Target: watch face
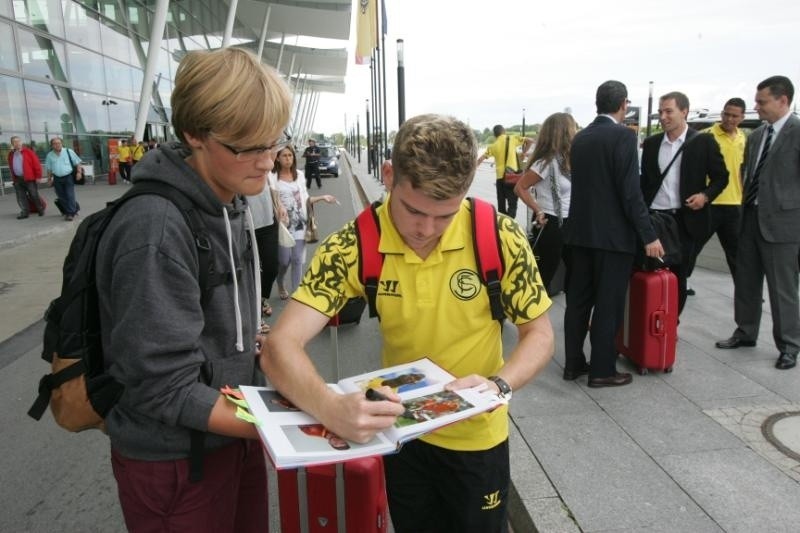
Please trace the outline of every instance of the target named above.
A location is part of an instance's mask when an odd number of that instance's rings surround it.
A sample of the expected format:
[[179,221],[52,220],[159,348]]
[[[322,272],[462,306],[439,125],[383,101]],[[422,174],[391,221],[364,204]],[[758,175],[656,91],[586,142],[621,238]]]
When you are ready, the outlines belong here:
[[488,378],[497,385],[501,395],[505,395],[511,392],[510,386],[503,379],[496,376],[491,376],[493,377]]

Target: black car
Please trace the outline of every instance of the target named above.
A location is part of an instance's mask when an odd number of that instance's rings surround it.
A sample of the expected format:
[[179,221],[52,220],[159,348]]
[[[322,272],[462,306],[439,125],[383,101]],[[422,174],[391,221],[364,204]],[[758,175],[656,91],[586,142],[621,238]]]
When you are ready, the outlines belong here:
[[338,148],[332,145],[322,146],[320,148],[319,167],[320,175],[331,175],[338,178],[339,170],[338,160],[340,156]]

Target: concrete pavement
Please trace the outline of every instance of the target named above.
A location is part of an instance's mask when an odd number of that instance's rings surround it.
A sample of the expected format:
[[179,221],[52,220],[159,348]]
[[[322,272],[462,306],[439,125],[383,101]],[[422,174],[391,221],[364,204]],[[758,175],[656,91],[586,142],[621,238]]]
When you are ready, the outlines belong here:
[[[675,371],[638,376],[629,361],[620,358],[618,368],[635,373],[633,385],[614,389],[588,389],[585,377],[572,382],[562,381],[564,293],[555,295],[550,317],[557,336],[555,361],[532,383],[515,393],[511,403],[512,433],[512,524],[515,531],[566,532],[784,532],[798,531],[800,487],[800,417],[800,369],[780,371],[772,367],[778,354],[771,337],[772,322],[767,302],[757,347],[729,351],[715,349],[714,340],[726,338],[733,332],[733,287],[730,274],[700,267],[695,270],[691,283],[698,295],[691,297],[681,318]],[[494,201],[493,169],[483,164],[469,194]],[[367,177],[365,163],[352,162],[353,172],[370,190],[380,192],[376,180]],[[714,238],[698,265],[721,265],[719,248]],[[515,341],[512,328],[506,328],[504,342],[507,351]],[[517,219],[524,220],[523,208]]]
[[[760,532],[796,531],[800,518],[800,457],[796,454],[800,429],[792,413],[800,412],[800,369],[781,371],[772,368],[777,352],[771,338],[772,323],[767,303],[757,347],[726,351],[714,349],[714,340],[728,337],[733,330],[732,309],[733,286],[729,274],[698,267],[691,280],[698,294],[690,298],[680,322],[677,360],[672,374],[635,375],[633,385],[616,389],[588,389],[585,377],[573,382],[562,381],[564,294],[555,295],[550,315],[556,332],[556,354],[554,360],[535,381],[515,393],[512,403],[512,522],[515,532]],[[18,455],[3,471],[24,475],[33,461],[23,443],[44,433],[51,439],[85,444],[84,435],[72,436],[25,421],[24,412],[33,396],[32,372],[18,372],[24,360],[37,355],[36,324],[48,302],[59,290],[59,267],[78,221],[67,224],[54,214],[17,221],[13,195],[0,198],[0,372],[15,371],[17,377],[3,375],[3,404],[13,408],[1,418],[4,424],[23,425],[28,440],[4,439],[5,456]],[[340,179],[324,179],[322,191],[335,193],[343,207],[323,206],[317,213],[322,228],[333,230],[359,210],[361,190],[370,202],[383,194],[382,186],[366,172],[366,163],[344,154]],[[0,520],[0,530],[47,531],[61,515],[51,498],[64,497],[69,472],[43,479],[29,473],[20,493],[30,501],[17,518]],[[342,375],[365,370],[376,364],[380,341],[375,321],[365,319],[359,326],[342,328],[339,335]],[[126,185],[109,186],[102,180],[77,190],[83,214],[88,214],[124,192]],[[492,169],[482,164],[470,194],[494,201]],[[332,373],[328,337],[322,335],[311,349],[323,375]],[[100,490],[113,498],[113,483],[104,464],[99,466]],[[514,328],[504,328],[506,350],[515,342]],[[119,520],[119,515],[104,509],[107,520]],[[620,359],[619,369],[632,370],[630,363]],[[276,313],[280,313],[281,301],[272,298]],[[53,189],[44,189],[52,206]],[[72,505],[60,513],[75,511]]]

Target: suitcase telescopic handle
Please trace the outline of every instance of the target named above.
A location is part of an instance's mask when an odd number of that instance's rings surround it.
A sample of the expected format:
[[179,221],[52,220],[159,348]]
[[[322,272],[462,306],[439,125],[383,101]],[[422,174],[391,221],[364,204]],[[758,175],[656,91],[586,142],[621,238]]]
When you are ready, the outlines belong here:
[[661,336],[665,335],[665,315],[664,311],[659,310],[652,313],[651,318],[650,331],[651,329],[651,335]]

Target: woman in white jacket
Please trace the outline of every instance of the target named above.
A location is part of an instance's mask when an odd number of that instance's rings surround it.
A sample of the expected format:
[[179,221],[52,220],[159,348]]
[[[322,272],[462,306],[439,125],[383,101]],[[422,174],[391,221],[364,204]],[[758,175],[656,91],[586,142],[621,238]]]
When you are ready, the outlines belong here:
[[[278,192],[280,204],[285,208],[286,213],[281,221],[287,228],[295,239],[295,245],[290,248],[279,246],[279,262],[277,282],[280,299],[288,299],[290,292],[295,290],[299,284],[303,273],[306,259],[305,231],[308,217],[307,208],[308,201],[312,204],[321,201],[328,203],[338,203],[337,199],[332,195],[309,196],[302,171],[298,171],[295,152],[291,146],[287,146],[278,153],[270,179]],[[288,291],[285,282],[285,277],[290,265],[292,270],[290,283]]]

